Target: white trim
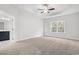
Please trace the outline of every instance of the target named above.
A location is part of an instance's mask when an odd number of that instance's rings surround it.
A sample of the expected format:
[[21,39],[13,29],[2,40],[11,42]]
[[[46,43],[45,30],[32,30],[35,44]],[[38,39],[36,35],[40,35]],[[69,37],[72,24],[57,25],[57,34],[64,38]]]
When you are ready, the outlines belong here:
[[30,36],[25,38],[24,38],[17,40],[19,39],[10,40],[10,42],[14,42],[22,40],[24,40],[37,37],[42,37],[44,35],[41,34],[39,35]]

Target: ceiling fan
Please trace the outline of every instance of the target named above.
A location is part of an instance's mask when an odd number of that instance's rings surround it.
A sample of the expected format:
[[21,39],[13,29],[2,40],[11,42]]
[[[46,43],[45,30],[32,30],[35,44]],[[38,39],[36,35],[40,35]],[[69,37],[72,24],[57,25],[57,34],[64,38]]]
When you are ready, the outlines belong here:
[[41,11],[41,13],[51,13],[49,12],[56,9],[52,7],[50,8],[49,9],[49,4],[44,4],[41,6],[45,7],[43,8],[36,9]]

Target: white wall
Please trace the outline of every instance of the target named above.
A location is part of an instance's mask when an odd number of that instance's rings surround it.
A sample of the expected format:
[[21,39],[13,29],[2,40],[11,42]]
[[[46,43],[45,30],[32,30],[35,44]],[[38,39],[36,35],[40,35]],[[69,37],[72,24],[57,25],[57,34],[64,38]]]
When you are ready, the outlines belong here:
[[42,35],[43,31],[43,28],[42,19],[38,17],[38,16],[31,13],[23,10],[24,9],[17,8],[16,6],[10,5],[0,5],[0,10],[1,10],[15,17],[15,34],[16,40],[25,39],[31,37],[38,36]]
[[20,30],[19,35],[20,40],[21,39],[25,39],[31,37],[41,36],[43,33],[43,20],[40,18],[35,14],[34,14],[24,11],[19,12],[21,13],[20,16],[20,21],[19,19],[20,24],[19,25],[20,27],[19,32]]
[[[79,41],[79,13],[76,13],[72,14],[66,15],[55,17],[53,17],[48,19],[44,19],[44,27],[45,25],[44,30],[44,35],[57,37],[64,38],[74,39],[78,39]],[[56,20],[60,21],[58,20],[64,20],[65,22],[65,32],[63,33],[54,33],[49,31],[49,23],[53,21],[58,21]]]

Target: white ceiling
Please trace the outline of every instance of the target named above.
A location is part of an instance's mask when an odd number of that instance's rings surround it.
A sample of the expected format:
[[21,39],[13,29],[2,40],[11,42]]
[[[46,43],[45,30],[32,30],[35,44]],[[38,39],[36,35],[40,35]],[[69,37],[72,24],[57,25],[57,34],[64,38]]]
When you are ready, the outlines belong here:
[[51,10],[50,14],[46,15],[43,15],[39,12],[42,12],[37,10],[37,9],[42,8],[44,7],[40,5],[42,4],[22,4],[24,5],[20,4],[22,5],[16,5],[18,8],[23,9],[27,11],[31,12],[38,15],[42,17],[49,18],[50,17],[54,17],[58,16],[65,15],[73,13],[79,12],[79,4],[51,4],[50,7],[54,7],[56,9],[52,11]]

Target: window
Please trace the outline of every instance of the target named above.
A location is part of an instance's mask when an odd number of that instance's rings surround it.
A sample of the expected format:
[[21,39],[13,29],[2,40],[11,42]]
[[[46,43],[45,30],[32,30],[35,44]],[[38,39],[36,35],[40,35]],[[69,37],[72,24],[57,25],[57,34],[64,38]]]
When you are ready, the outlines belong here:
[[58,22],[58,32],[64,32],[64,23],[65,22],[62,21]]
[[50,31],[53,32],[57,32],[57,22],[53,22],[51,23],[51,27]]
[[50,25],[50,32],[64,32],[64,21],[53,21],[55,22],[51,22]]

